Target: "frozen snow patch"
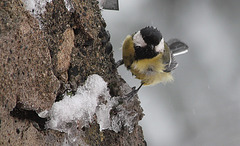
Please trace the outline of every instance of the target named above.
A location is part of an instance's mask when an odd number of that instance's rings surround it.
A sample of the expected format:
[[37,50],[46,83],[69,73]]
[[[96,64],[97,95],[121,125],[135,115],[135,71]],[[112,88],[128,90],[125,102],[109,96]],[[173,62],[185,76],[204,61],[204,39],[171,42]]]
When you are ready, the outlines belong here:
[[31,14],[37,17],[39,17],[40,14],[44,13],[46,9],[45,8],[46,4],[51,2],[53,0],[22,0],[22,2],[23,2],[26,9],[26,10],[30,11]]
[[[132,132],[136,123],[134,119],[138,114],[134,111],[129,111],[122,105],[118,102],[121,97],[111,97],[106,83],[101,76],[95,74],[89,76],[84,85],[79,87],[78,88],[74,96],[64,95],[64,98],[60,101],[53,104],[51,109],[48,112],[44,111],[38,115],[44,117],[48,117],[49,119],[48,123],[46,124],[47,128],[56,130],[67,133],[67,138],[70,143],[83,142],[78,140],[82,135],[83,131],[81,131],[81,128],[88,127],[91,122],[95,121],[99,124],[100,128],[99,130],[101,131],[105,129],[114,130],[112,131],[118,132],[124,127],[128,128],[129,132]],[[116,110],[116,114],[110,115],[111,110]]]
[[73,11],[74,9],[73,5],[71,1],[72,0],[64,0],[65,6],[66,7],[68,11]]
[[29,11],[33,17],[34,16],[39,22],[39,27],[42,28],[40,15],[44,13],[46,11],[45,6],[46,8],[46,4],[52,2],[52,0],[22,0],[22,1],[24,4],[25,9]]
[[[67,132],[65,129],[65,125],[72,122],[73,121],[81,121],[80,125],[81,127],[86,126],[93,121],[93,117],[96,112],[98,112],[97,110],[97,106],[105,106],[103,105],[98,105],[99,100],[98,99],[99,97],[103,97],[105,99],[110,99],[110,96],[107,90],[107,84],[100,76],[96,75],[91,75],[86,81],[84,86],[79,87],[77,90],[76,94],[73,96],[65,95],[63,99],[61,101],[54,103],[50,111],[49,110],[49,115],[51,120],[49,121],[48,126],[49,128],[65,132]],[[109,105],[110,107],[104,107],[106,108],[103,112],[100,116],[105,116],[107,109],[109,110],[112,105]],[[101,117],[97,118],[101,119]]]

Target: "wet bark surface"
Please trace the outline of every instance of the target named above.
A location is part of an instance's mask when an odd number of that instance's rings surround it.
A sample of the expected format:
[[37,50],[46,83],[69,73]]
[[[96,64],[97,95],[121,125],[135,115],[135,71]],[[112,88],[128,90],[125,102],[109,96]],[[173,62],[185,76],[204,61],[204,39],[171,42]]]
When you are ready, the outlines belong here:
[[[0,145],[62,145],[64,140],[65,134],[58,131],[48,129],[44,129],[44,122],[48,119],[43,119],[37,116],[39,112],[50,109],[54,102],[61,100],[62,94],[68,91],[75,92],[78,86],[83,85],[88,76],[92,74],[98,74],[107,82],[111,96],[121,96],[132,90],[118,74],[113,57],[113,49],[110,40],[110,34],[105,30],[106,24],[101,15],[101,11],[98,6],[98,1],[67,0],[71,5],[67,6],[64,0],[54,0],[46,5],[46,11],[35,18],[29,11],[25,9],[26,6],[20,0],[2,0],[0,3],[0,105],[0,135]],[[124,106],[138,113],[135,119],[135,128],[131,134],[124,126],[119,133],[109,130],[99,131],[99,125],[94,121],[90,127],[85,127],[83,130],[85,134],[83,140],[87,145],[145,145],[142,129],[137,122],[142,119],[143,115],[139,100],[137,98],[127,104],[124,102]],[[118,111],[114,111],[113,114],[118,114]]]

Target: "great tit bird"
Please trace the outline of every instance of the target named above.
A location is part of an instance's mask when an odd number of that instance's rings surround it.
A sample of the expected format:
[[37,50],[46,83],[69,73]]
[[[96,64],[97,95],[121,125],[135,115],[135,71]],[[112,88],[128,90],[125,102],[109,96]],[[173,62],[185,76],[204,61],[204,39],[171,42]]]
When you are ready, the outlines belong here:
[[165,42],[160,31],[156,27],[148,26],[133,34],[126,37],[123,43],[122,50],[122,58],[124,58],[116,63],[117,67],[124,64],[126,68],[132,72],[132,74],[136,76],[136,78],[141,80],[141,85],[136,89],[134,88],[132,92],[127,95],[132,96],[137,93],[140,88],[144,85],[154,85],[160,83],[160,82],[164,83],[174,80],[171,73],[178,65],[174,57],[174,56],[182,54],[188,52],[188,46],[180,40],[176,39],[172,39],[167,42]]

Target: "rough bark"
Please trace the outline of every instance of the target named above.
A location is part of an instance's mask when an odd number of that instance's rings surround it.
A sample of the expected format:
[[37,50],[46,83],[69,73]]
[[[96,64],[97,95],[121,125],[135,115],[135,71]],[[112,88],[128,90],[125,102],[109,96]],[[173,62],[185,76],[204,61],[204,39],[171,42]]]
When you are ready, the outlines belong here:
[[[46,119],[39,118],[37,113],[50,108],[55,101],[61,100],[63,93],[68,90],[75,91],[79,85],[82,85],[88,76],[95,73],[103,77],[108,84],[111,96],[121,96],[131,89],[118,74],[113,57],[112,46],[110,42],[110,35],[105,29],[106,25],[101,15],[97,2],[93,0],[68,0],[72,5],[73,9],[68,10],[63,0],[54,0],[46,5],[46,11],[40,15],[38,20],[29,13],[24,7],[23,3],[18,0],[1,0],[0,5],[0,109],[0,145],[62,145],[64,140],[65,134],[58,131],[48,129],[42,131]],[[142,129],[137,122],[143,118],[143,115],[139,100],[135,99],[133,101],[124,103],[126,107],[138,112],[135,123],[136,125],[132,133],[123,127],[119,133],[109,130],[99,131],[99,126],[95,121],[88,127],[78,130],[83,130],[85,134],[83,140],[86,144],[91,145],[145,145]],[[113,114],[117,114],[116,110]],[[40,22],[41,28],[39,27]]]

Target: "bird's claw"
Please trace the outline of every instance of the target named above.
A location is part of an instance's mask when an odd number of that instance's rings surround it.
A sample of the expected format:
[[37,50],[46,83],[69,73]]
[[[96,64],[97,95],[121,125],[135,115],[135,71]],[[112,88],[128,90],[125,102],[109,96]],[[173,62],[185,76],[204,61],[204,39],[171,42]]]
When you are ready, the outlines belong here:
[[128,102],[130,100],[137,94],[138,90],[136,90],[136,87],[133,87],[131,92],[126,95],[125,94],[125,98]]

